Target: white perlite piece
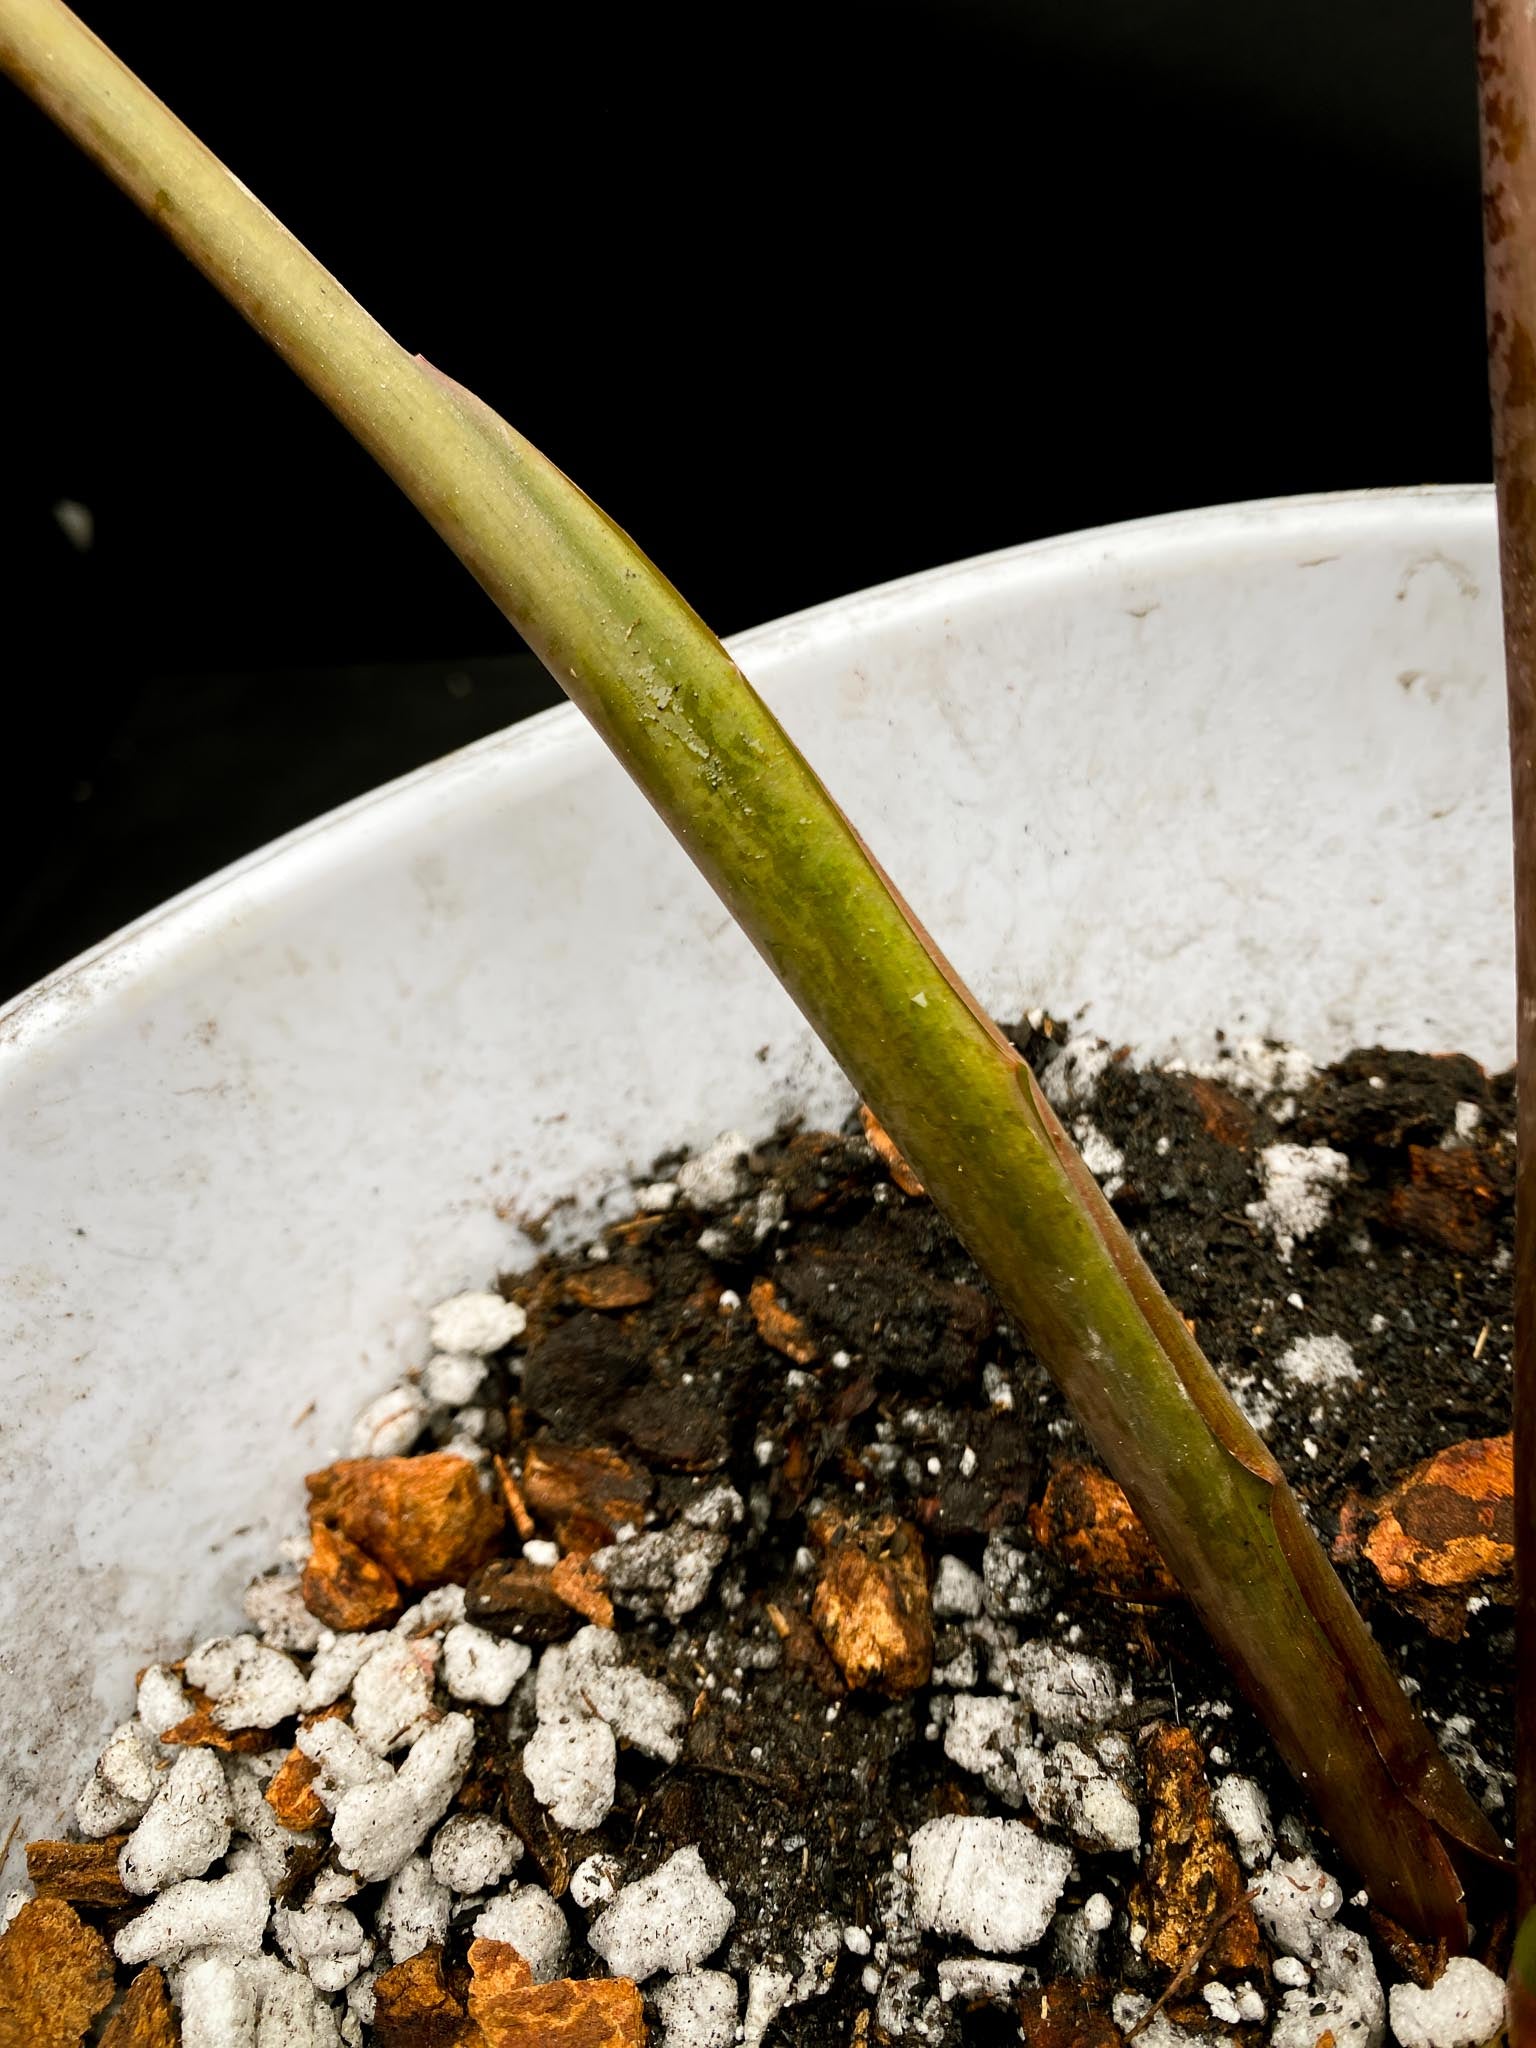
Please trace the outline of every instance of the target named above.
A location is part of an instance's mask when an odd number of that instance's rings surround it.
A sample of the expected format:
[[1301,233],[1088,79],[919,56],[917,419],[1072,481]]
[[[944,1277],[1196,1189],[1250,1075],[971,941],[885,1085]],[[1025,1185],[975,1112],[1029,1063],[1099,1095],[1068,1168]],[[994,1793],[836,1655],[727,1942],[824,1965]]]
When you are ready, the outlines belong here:
[[446,1938],[453,1903],[451,1890],[436,1878],[427,1859],[420,1854],[411,1856],[390,1881],[377,1917],[377,1933],[387,1943],[392,1961],[398,1965]]
[[306,1691],[306,1676],[288,1655],[267,1647],[251,1634],[207,1640],[185,1660],[185,1679],[214,1701],[213,1719],[219,1727],[232,1732],[250,1728],[268,1729],[299,1712]]
[[733,1976],[723,1971],[695,1971],[669,1977],[651,1994],[664,2030],[661,2048],[731,2048],[737,2037],[738,1990]]
[[942,1738],[945,1754],[962,1769],[980,1776],[990,1792],[1015,1807],[1023,1803],[1025,1789],[1020,1767],[1025,1753],[1031,1749],[1032,1720],[1027,1706],[1005,1696],[960,1694],[951,1700]]
[[1074,1131],[1084,1164],[1100,1183],[1106,1199],[1112,1200],[1124,1185],[1123,1170],[1125,1162],[1123,1152],[1084,1116],[1075,1120]]
[[464,1778],[474,1747],[474,1727],[466,1715],[450,1714],[418,1738],[400,1768],[385,1781],[362,1784],[344,1792],[335,1810],[331,1836],[340,1863],[370,1883],[393,1876],[446,1811]]
[[157,1750],[136,1721],[130,1721],[119,1727],[109,1739],[74,1808],[78,1826],[86,1837],[100,1840],[141,1819],[161,1781]]
[[392,1629],[395,1634],[409,1638],[432,1634],[463,1621],[465,1609],[465,1591],[463,1585],[449,1584],[434,1589],[402,1613]]
[[604,1720],[589,1716],[541,1719],[524,1749],[523,1768],[535,1798],[548,1809],[551,1819],[562,1828],[577,1831],[599,1827],[612,1807],[616,1791],[616,1745],[613,1731]]
[[139,1719],[149,1734],[158,1739],[193,1712],[193,1704],[176,1673],[166,1666],[155,1663],[144,1670],[138,1682],[136,1700]]
[[442,1678],[448,1692],[457,1699],[493,1706],[503,1705],[532,1664],[532,1652],[527,1645],[497,1637],[471,1623],[460,1621],[449,1629],[443,1640]]
[[183,2048],[253,2048],[260,2001],[256,1986],[247,1980],[231,1958],[213,1954],[190,1965],[180,1980],[180,2037]]
[[127,1965],[176,1963],[197,1949],[216,1948],[254,1955],[260,1948],[270,1909],[270,1896],[256,1864],[247,1863],[217,1880],[190,1879],[170,1886],[117,1934],[112,1945],[119,1961]]
[[304,1604],[300,1574],[284,1567],[261,1575],[250,1583],[243,1598],[244,1615],[267,1648],[312,1653],[326,1632]]
[[181,2048],[342,2048],[333,2012],[310,1980],[268,1956],[234,1957],[216,1954],[194,1960],[180,1977]]
[[274,1970],[267,1972],[254,2048],[342,2048],[334,2014],[319,1993],[317,1985],[295,1972]]
[[728,1528],[741,1520],[745,1508],[735,1488],[724,1484],[713,1487],[690,1503],[673,1525],[597,1551],[590,1560],[612,1598],[643,1617],[658,1614],[676,1622],[692,1611],[705,1599],[714,1573],[729,1550]]
[[503,1300],[499,1293],[470,1291],[448,1299],[433,1310],[430,1320],[430,1341],[435,1351],[484,1357],[499,1350],[522,1335],[526,1328],[526,1313],[520,1306]]
[[1289,1263],[1296,1243],[1313,1234],[1326,1221],[1331,1205],[1331,1189],[1347,1180],[1350,1165],[1346,1155],[1323,1145],[1276,1144],[1262,1150],[1259,1161],[1266,1189],[1262,1200],[1247,1204],[1244,1212],[1274,1236],[1283,1263]]
[[293,1965],[304,1968],[316,1987],[331,1994],[345,1989],[374,1957],[375,1947],[355,1913],[344,1905],[327,1905],[311,1903],[298,1912],[279,1907],[274,1916],[274,1929],[280,1946]]
[[940,1558],[934,1580],[931,1601],[934,1617],[944,1619],[976,1618],[982,1612],[983,1582],[980,1576],[959,1558],[947,1553]]
[[739,1132],[727,1131],[677,1171],[676,1184],[678,1191],[691,1208],[702,1213],[713,1213],[730,1209],[751,1184],[746,1163],[750,1147],[747,1139]]
[[563,1975],[570,1947],[569,1927],[561,1908],[545,1889],[532,1884],[519,1886],[491,1901],[473,1922],[474,1937],[511,1944],[527,1962],[536,1982],[549,1982]]
[[1300,1856],[1290,1860],[1275,1856],[1252,1890],[1255,1915],[1277,1949],[1308,1961],[1316,1951],[1320,1930],[1338,1914],[1343,1902],[1342,1888],[1312,1857]]
[[268,1888],[276,1892],[290,1872],[294,1860],[317,1840],[313,1833],[283,1828],[266,1799],[264,1790],[272,1775],[262,1761],[229,1755],[224,1764],[236,1829],[252,1843]]
[[1379,2048],[1385,2032],[1386,2004],[1366,1939],[1349,1928],[1322,1921],[1314,1929],[1315,1950],[1310,1988],[1285,1991],[1271,2030],[1270,2048],[1313,2048],[1323,2032],[1331,2032],[1338,2048]]
[[572,1873],[569,1890],[574,1903],[583,1911],[589,1912],[611,1903],[617,1893],[622,1876],[622,1866],[616,1857],[599,1852],[584,1859]]
[[455,1813],[444,1822],[433,1839],[429,1864],[435,1879],[454,1893],[473,1895],[490,1891],[510,1873],[522,1857],[523,1843],[513,1831],[488,1815]]
[[1015,1953],[1033,1946],[1045,1934],[1072,1866],[1071,1853],[1062,1845],[1047,1841],[1022,1822],[948,1815],[926,1822],[911,1838],[908,1861],[917,1923],[923,1930],[962,1938],[979,1950]]
[[470,1354],[442,1352],[431,1357],[422,1373],[423,1389],[431,1403],[456,1410],[470,1402],[485,1378],[486,1366],[483,1358]]
[[663,1763],[674,1763],[679,1756],[688,1709],[664,1684],[624,1664],[620,1638],[613,1632],[590,1625],[578,1630],[568,1643],[548,1646],[540,1660],[536,1684],[536,1711],[539,1722],[594,1714],[609,1725],[618,1740]]
[[1402,2048],[1480,2048],[1498,2035],[1505,2024],[1506,1994],[1504,1981],[1473,1958],[1464,1956],[1451,1959],[1438,1981],[1426,1990],[1409,1983],[1394,1984],[1390,1993],[1391,2030]]
[[1046,1065],[1040,1077],[1041,1088],[1053,1106],[1065,1115],[1076,1101],[1085,1100],[1091,1095],[1099,1078],[1110,1064],[1113,1055],[1111,1046],[1091,1034],[1081,1034],[1067,1041],[1056,1056]]
[[359,1633],[323,1636],[311,1665],[301,1706],[302,1713],[310,1714],[335,1703],[348,1690],[357,1671],[378,1646],[379,1638],[376,1634]]
[[1024,1981],[1026,1966],[994,1958],[977,1958],[941,1959],[937,1971],[941,1999],[947,2004],[958,1996],[967,2000],[1007,2000],[1015,1995]]
[[333,1814],[345,1794],[359,1786],[392,1782],[392,1767],[361,1742],[347,1722],[335,1718],[299,1727],[295,1746],[320,1767],[310,1789]]
[[1234,1774],[1221,1778],[1212,1795],[1212,1807],[1217,1818],[1228,1830],[1244,1867],[1251,1869],[1266,1861],[1273,1852],[1275,1840],[1267,1799],[1258,1785],[1251,1779]]
[[438,1646],[425,1639],[408,1640],[392,1632],[380,1638],[379,1645],[357,1671],[352,1686],[354,1707],[352,1723],[360,1739],[381,1758],[413,1741],[429,1726],[432,1710],[433,1678]]
[[1044,1638],[1001,1650],[990,1659],[994,1681],[1018,1696],[1033,1712],[1045,1736],[1057,1739],[1090,1734],[1102,1726],[1119,1706],[1130,1703],[1129,1691],[1123,1694],[1112,1669],[1102,1661],[1083,1652],[1067,1650]]
[[741,2048],[761,2048],[769,2027],[790,2000],[792,1980],[788,1972],[759,1965],[748,1972],[746,2006],[740,2031]]
[[421,1434],[428,1420],[429,1404],[421,1389],[411,1384],[403,1384],[369,1402],[359,1413],[353,1425],[349,1443],[349,1456],[356,1458],[391,1458],[407,1453]]
[[118,1870],[125,1889],[138,1896],[148,1896],[179,1880],[200,1876],[228,1850],[234,1817],[228,1784],[218,1754],[210,1749],[188,1749],[178,1758],[119,1854]]
[[[1141,1843],[1139,1809],[1121,1781],[1098,1759],[1071,1742],[1060,1742],[1047,1753],[1029,1747],[1019,1757],[1019,1774],[1029,1806],[1044,1823],[1062,1828],[1079,1847],[1092,1851],[1136,1853]],[[1111,1749],[1113,1765],[1128,1772],[1131,1757],[1122,1737],[1102,1738],[1101,1749]]]
[[726,1893],[710,1876],[696,1845],[676,1852],[648,1877],[621,1889],[612,1905],[591,1924],[588,1943],[614,1974],[641,1982],[661,1972],[675,1975],[692,1970],[716,1950],[735,1921],[735,1909]]
[[1278,1370],[1291,1380],[1310,1387],[1331,1388],[1359,1380],[1361,1376],[1349,1344],[1336,1334],[1302,1336],[1292,1343],[1278,1360]]

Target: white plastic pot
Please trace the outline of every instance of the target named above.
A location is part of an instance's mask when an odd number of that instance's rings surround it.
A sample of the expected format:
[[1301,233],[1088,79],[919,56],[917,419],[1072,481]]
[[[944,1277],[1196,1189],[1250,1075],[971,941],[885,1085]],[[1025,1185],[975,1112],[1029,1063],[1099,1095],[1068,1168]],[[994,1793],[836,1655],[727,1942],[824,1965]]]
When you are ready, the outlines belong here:
[[[529,1256],[516,1224],[573,1190],[588,1204],[663,1148],[732,1127],[762,1133],[789,1111],[840,1118],[849,1097],[794,1011],[641,799],[573,711],[560,709],[407,778],[257,853],[120,935],[0,1014],[0,1313],[7,1383],[0,1415],[0,1828],[20,1813],[17,1843],[56,1827],[103,1732],[124,1713],[134,1667],[236,1618],[242,1587],[299,1521],[302,1473],[334,1456],[356,1407],[422,1354],[427,1304]],[[742,636],[735,650],[959,967],[999,1015],[1044,1003],[1144,1052],[1199,1051],[1219,1029],[1276,1034],[1328,1056],[1373,1041],[1512,1058],[1509,854],[1494,524],[1484,489],[1306,499],[1177,516],[1013,550],[859,595]]]

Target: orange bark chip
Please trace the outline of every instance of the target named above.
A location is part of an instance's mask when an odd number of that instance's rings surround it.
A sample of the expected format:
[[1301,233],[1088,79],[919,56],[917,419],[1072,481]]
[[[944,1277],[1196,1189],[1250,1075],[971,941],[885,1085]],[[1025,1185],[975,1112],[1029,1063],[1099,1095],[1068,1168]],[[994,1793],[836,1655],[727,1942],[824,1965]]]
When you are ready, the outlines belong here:
[[233,1731],[224,1728],[215,1720],[212,1703],[194,1688],[188,1686],[185,1691],[194,1704],[194,1711],[161,1735],[159,1739],[165,1745],[209,1748],[226,1753],[258,1754],[274,1745],[270,1731],[256,1728]]
[[295,1747],[288,1755],[266,1788],[265,1797],[281,1827],[294,1832],[306,1832],[325,1824],[328,1811],[312,1788],[319,1771],[319,1764]]
[[801,1319],[779,1303],[772,1281],[765,1276],[753,1281],[749,1293],[749,1308],[759,1335],[770,1348],[802,1366],[813,1363],[818,1355],[818,1346]]
[[468,1997],[469,2014],[486,2040],[498,2039],[508,2022],[512,2003],[517,1995],[533,1987],[531,1966],[513,1944],[477,1937],[471,1944],[468,1957],[471,1975]]
[[83,1922],[72,1905],[58,1898],[39,1898],[24,1905],[0,1940],[0,2048],[78,2048],[97,2015],[110,2003],[114,1994],[114,1960],[104,1937]]
[[[1513,1437],[1509,1436],[1467,1440],[1445,1448],[1413,1468],[1391,1491],[1375,1504],[1351,1495],[1343,1510],[1335,1557],[1343,1561],[1361,1554],[1376,1570],[1383,1586],[1420,1617],[1434,1635],[1459,1640],[1467,1626],[1466,1594],[1475,1590],[1500,1603],[1512,1599],[1515,1531]],[[1362,1542],[1360,1531],[1373,1523]]]
[[926,1684],[931,1674],[933,1650],[932,1613],[921,1537],[913,1526],[886,1515],[863,1525],[825,1514],[811,1524],[810,1535],[826,1555],[812,1602],[811,1618],[848,1685],[901,1696]]
[[401,1607],[399,1591],[393,1575],[346,1535],[318,1519],[311,1527],[311,1552],[302,1577],[302,1594],[306,1609],[328,1628],[341,1632],[364,1631],[393,1619]]
[[1142,1747],[1142,1759],[1153,1809],[1141,1877],[1131,1894],[1132,1911],[1148,1928],[1143,1955],[1171,1974],[1189,1967],[1191,1988],[1221,1969],[1255,1969],[1261,1954],[1259,1931],[1233,1851],[1214,1823],[1201,1749],[1188,1727],[1163,1725],[1155,1728]]
[[485,2048],[644,2048],[647,2034],[640,1991],[629,1979],[558,1980],[532,1984],[529,1966],[516,1949],[504,1943],[476,1939],[470,1950],[471,1983],[468,2008]]
[[108,2024],[101,2037],[100,2048],[178,2048],[180,2030],[162,1971],[158,1967],[150,1966],[140,1971],[133,1980],[120,2008]]
[[616,1311],[644,1305],[652,1299],[655,1291],[653,1283],[643,1274],[632,1267],[610,1262],[596,1265],[568,1275],[564,1284],[564,1293],[567,1300],[576,1305],[598,1311]]
[[576,1612],[600,1628],[611,1629],[614,1625],[614,1611],[612,1603],[597,1575],[585,1561],[573,1556],[565,1556],[551,1570],[550,1585],[561,1600]]
[[1054,1468],[1042,1500],[1029,1511],[1028,1524],[1036,1542],[1090,1580],[1097,1591],[1118,1598],[1151,1602],[1177,1597],[1179,1590],[1160,1553],[1122,1489],[1104,1471],[1083,1461],[1065,1461]]
[[447,1582],[462,1582],[494,1553],[504,1524],[501,1503],[482,1491],[474,1464],[448,1451],[413,1457],[345,1460],[307,1477],[313,1518],[340,1532],[393,1575],[398,1584],[416,1590]]
[[442,1946],[434,1944],[382,1973],[376,1981],[373,2038],[378,2048],[482,2048],[482,2036],[467,2012],[465,2002],[447,1981]]
[[924,1196],[924,1187],[891,1138],[866,1104],[861,1103],[859,1110],[860,1121],[866,1138],[892,1180],[903,1193],[914,1198]]

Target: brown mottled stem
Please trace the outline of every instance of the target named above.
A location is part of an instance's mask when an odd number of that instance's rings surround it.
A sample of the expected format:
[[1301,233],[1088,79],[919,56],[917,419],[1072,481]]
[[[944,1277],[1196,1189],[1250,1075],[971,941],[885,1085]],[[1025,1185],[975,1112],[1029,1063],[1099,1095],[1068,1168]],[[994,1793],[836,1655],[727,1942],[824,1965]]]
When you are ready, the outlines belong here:
[[[1499,1856],[1499,1841],[1427,1734],[1312,1535],[1277,1465],[1193,1342],[1018,1058],[939,955],[829,793],[706,626],[644,556],[576,487],[485,405],[405,352],[58,0],[0,0],[0,64],[138,201],[377,458],[459,555],[611,747],[759,949],[945,1214],[1078,1412],[1329,1829],[1384,1911],[1433,1940],[1466,1941],[1460,1866]],[[600,240],[592,248],[593,291],[600,299],[611,266]],[[676,250],[656,252],[683,279]],[[680,287],[677,318],[695,305]]]
[[1536,1908],[1536,26],[1527,0],[1475,0],[1482,151],[1488,357],[1497,494],[1512,786],[1517,988],[1517,1194],[1514,1375],[1517,1610],[1517,1855],[1520,1912]]

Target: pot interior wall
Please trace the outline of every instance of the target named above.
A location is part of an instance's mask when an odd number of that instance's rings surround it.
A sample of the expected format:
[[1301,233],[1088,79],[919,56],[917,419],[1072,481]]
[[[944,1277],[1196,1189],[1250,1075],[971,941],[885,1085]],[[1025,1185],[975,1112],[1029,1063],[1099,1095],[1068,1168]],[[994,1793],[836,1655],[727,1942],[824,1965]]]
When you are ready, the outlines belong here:
[[[0,1013],[0,1308],[8,1341],[0,1511],[8,1568],[0,1584],[0,1814],[22,1816],[17,1842],[55,1827],[100,1736],[123,1712],[134,1667],[235,1619],[244,1582],[300,1524],[301,1473],[335,1455],[358,1404],[422,1354],[427,1305],[529,1255],[516,1223],[574,1189],[590,1205],[663,1148],[784,1117],[840,1118],[849,1098],[795,1013],[627,781],[571,712],[556,711],[378,793],[218,877]],[[1000,1015],[1042,1004],[1148,1053],[1201,1052],[1221,1029],[1276,1035],[1328,1056],[1373,1041],[1512,1057],[1507,803],[1493,516],[1484,490],[1309,500],[1180,516],[1011,552],[851,599],[741,637],[738,653],[956,963]]]

